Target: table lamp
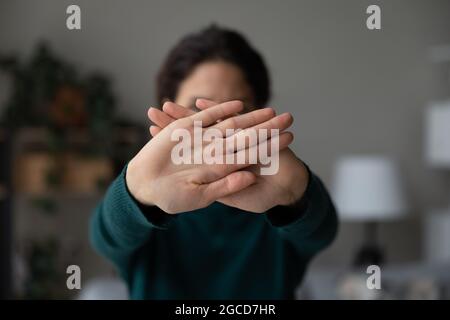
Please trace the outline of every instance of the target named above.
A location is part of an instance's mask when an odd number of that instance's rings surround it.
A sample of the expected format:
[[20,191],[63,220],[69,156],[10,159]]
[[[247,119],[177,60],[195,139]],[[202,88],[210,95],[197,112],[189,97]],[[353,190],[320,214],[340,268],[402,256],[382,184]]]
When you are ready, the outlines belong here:
[[377,240],[377,223],[399,219],[407,213],[407,207],[398,168],[392,159],[382,156],[347,156],[338,160],[335,167],[332,195],[341,218],[345,221],[354,221],[364,223],[365,233],[365,239],[357,254],[354,262],[355,266],[365,266],[373,264],[379,265],[383,263],[384,258]]

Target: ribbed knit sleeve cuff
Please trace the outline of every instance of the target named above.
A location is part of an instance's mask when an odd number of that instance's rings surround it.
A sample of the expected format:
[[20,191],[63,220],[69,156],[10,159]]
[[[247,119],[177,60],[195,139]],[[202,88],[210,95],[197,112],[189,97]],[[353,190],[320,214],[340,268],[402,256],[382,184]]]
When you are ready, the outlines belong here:
[[109,205],[114,206],[118,212],[122,212],[122,216],[127,224],[132,224],[131,228],[147,228],[152,227],[160,229],[167,229],[172,221],[175,217],[174,215],[169,215],[156,206],[146,206],[137,201],[132,195],[128,189],[126,182],[126,173],[127,167],[126,165],[122,172],[115,181],[112,189],[115,190],[113,197],[110,197]]

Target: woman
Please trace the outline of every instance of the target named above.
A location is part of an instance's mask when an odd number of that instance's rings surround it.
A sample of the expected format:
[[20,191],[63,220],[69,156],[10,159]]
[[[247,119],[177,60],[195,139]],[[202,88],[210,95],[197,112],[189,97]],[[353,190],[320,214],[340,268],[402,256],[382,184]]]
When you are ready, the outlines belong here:
[[[241,35],[236,32],[213,26],[198,33],[187,36],[172,49],[157,78],[157,95],[163,110],[149,108],[148,116],[154,123],[149,132],[154,136],[130,162],[112,184],[94,214],[91,223],[91,238],[96,249],[115,264],[120,274],[128,284],[131,299],[280,299],[293,298],[295,289],[301,281],[307,266],[313,256],[332,242],[338,229],[335,209],[323,184],[288,147],[294,136],[285,130],[292,124],[291,114],[276,115],[271,108],[258,109],[252,106],[265,106],[270,97],[268,72],[262,58]],[[174,143],[170,138],[171,131],[178,128],[192,129],[193,120],[204,120],[204,127],[233,128],[279,129],[279,171],[274,175],[259,175],[260,165],[209,165],[205,164],[177,166],[170,162],[170,151]]]

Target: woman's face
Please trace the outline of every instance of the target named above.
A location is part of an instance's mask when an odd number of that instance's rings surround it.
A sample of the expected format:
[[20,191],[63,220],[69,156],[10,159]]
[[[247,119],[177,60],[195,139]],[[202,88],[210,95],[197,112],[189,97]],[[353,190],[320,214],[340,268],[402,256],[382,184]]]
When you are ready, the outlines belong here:
[[245,108],[245,113],[253,109],[254,101],[252,91],[244,77],[242,71],[234,65],[223,61],[212,61],[199,64],[193,71],[180,85],[175,102],[178,104],[188,108],[195,109],[195,100],[198,98],[205,98],[220,103],[232,100],[239,100],[243,101]]

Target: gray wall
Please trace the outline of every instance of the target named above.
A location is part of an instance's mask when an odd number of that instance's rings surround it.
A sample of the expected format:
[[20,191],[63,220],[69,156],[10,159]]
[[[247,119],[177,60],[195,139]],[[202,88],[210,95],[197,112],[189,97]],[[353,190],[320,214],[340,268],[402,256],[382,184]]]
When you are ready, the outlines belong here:
[[[449,176],[427,168],[423,160],[423,111],[427,101],[443,97],[447,94],[442,67],[433,65],[426,59],[429,45],[450,43],[450,1],[440,0],[367,1],[363,0],[337,1],[113,1],[11,1],[0,3],[0,52],[18,52],[25,57],[39,39],[47,39],[58,53],[67,57],[86,71],[99,69],[112,74],[119,99],[121,112],[144,123],[147,106],[154,102],[153,78],[168,49],[185,33],[214,22],[240,30],[262,51],[272,71],[274,96],[272,104],[281,111],[289,111],[294,114],[296,139],[293,148],[326,182],[330,183],[333,165],[337,157],[351,153],[387,153],[400,160],[407,180],[414,212],[407,221],[383,226],[384,243],[391,261],[401,262],[421,258],[421,232],[420,219],[429,208],[448,204],[450,191]],[[316,263],[347,263],[361,236],[360,225],[342,224],[340,235],[334,245],[320,256]],[[82,31],[68,31],[65,27],[65,8],[72,3],[80,4],[82,11]],[[380,4],[382,9],[382,31],[368,31],[365,26],[365,8],[370,4]],[[0,98],[4,99],[5,79],[1,79]]]

